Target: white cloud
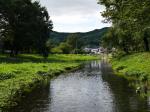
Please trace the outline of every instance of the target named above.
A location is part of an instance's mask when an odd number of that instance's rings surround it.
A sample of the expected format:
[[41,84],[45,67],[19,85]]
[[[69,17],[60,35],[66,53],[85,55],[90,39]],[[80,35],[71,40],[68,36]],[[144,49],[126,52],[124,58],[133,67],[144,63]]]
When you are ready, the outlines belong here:
[[104,7],[97,4],[96,1],[97,0],[40,0],[40,1],[42,5],[47,7],[48,10],[52,20],[54,24],[54,30],[64,32],[82,32],[89,31],[95,29],[101,28],[106,26],[110,26],[111,25],[102,23],[103,18],[101,17],[100,13],[103,9],[104,11]]

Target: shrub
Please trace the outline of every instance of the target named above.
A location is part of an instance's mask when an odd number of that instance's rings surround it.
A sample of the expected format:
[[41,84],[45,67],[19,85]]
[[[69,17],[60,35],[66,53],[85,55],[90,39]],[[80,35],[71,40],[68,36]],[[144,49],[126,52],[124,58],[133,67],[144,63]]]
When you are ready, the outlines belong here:
[[0,81],[3,80],[5,80],[10,79],[15,77],[15,75],[11,73],[0,73]]

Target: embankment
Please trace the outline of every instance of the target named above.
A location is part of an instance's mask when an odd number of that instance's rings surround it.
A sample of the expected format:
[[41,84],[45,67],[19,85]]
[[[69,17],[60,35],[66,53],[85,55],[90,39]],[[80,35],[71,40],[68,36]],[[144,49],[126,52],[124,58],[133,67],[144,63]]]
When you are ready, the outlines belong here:
[[116,58],[112,58],[111,60],[112,66],[116,73],[117,74],[129,80],[130,82],[131,80],[131,86],[135,87],[137,92],[139,92],[144,93],[141,95],[150,95],[149,91],[150,87],[150,53],[136,53],[134,54],[128,55]]

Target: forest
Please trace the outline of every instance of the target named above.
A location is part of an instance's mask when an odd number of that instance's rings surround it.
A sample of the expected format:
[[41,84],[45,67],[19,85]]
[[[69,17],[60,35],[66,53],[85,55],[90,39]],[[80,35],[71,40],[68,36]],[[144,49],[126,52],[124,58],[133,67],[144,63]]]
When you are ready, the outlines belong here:
[[56,46],[60,44],[60,43],[66,41],[66,40],[70,34],[71,35],[78,34],[79,40],[79,41],[83,43],[82,47],[86,47],[87,46],[92,47],[99,46],[100,44],[100,40],[106,33],[109,29],[109,27],[105,27],[101,29],[97,29],[87,32],[79,32],[75,33],[59,32],[54,31],[51,33],[50,42],[51,40],[55,47]]

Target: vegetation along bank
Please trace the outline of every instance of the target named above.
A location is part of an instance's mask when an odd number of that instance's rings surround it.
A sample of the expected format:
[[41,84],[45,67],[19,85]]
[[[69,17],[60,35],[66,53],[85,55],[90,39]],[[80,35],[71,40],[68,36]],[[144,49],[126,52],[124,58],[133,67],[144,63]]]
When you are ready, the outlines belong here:
[[142,91],[147,94],[149,88],[150,66],[149,61],[150,63],[150,53],[141,53],[144,52],[150,52],[150,14],[149,12],[150,8],[150,4],[149,0],[141,0],[143,1],[137,0],[119,0],[121,1],[115,0],[99,0],[98,4],[103,5],[107,8],[102,12],[102,16],[105,17],[104,22],[108,23],[112,23],[112,25],[109,29],[109,31],[102,37],[100,42],[103,47],[108,49],[109,50],[113,49],[114,48],[118,53],[121,52],[127,55],[121,56],[117,56],[117,58],[113,58],[112,60],[112,64],[115,70],[120,74],[125,74],[121,76],[123,76],[128,79],[133,80],[134,80],[132,85],[136,86],[136,90],[139,94]]
[[136,92],[139,93],[143,93],[141,94],[142,96],[149,95],[150,95],[149,93],[150,81],[150,53],[137,53],[129,55],[113,58],[111,60],[112,65],[115,71],[118,75],[122,76],[131,81],[131,86],[134,86],[136,88]]
[[69,71],[73,69],[76,69],[80,67],[84,60],[85,61],[99,59],[99,58],[95,56],[79,55],[65,55],[61,54],[63,55],[51,55],[46,59],[38,55],[19,55],[16,57],[8,57],[5,55],[0,55],[0,110],[3,109],[18,105],[18,104],[23,96],[24,97],[29,93],[35,88],[36,88],[47,81],[51,78],[60,74],[61,73]]

